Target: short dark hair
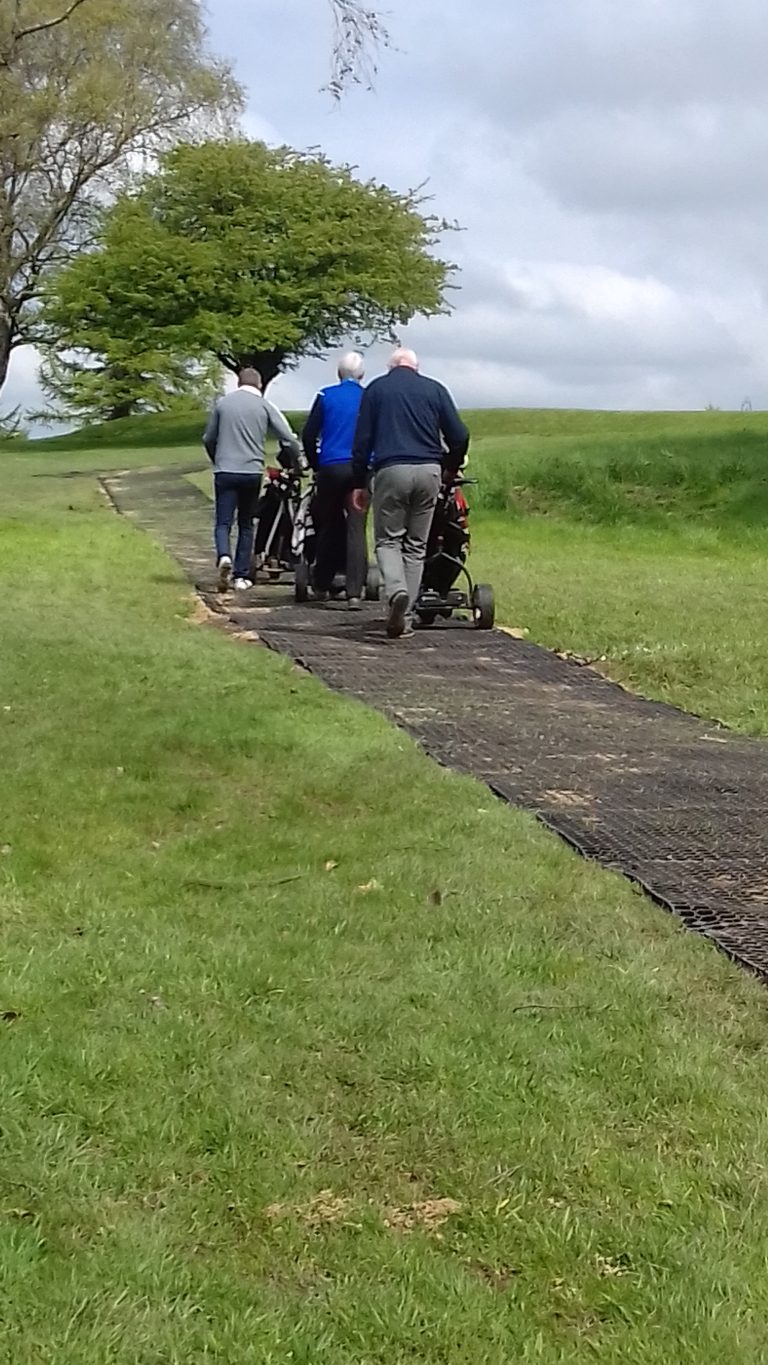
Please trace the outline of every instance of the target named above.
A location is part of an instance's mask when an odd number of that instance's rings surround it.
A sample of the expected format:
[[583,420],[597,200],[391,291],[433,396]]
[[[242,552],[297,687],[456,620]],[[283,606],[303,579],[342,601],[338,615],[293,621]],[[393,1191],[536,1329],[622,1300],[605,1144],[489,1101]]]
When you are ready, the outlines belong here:
[[262,388],[262,378],[260,373],[255,367],[244,367],[238,373],[238,381],[240,386],[246,385],[260,389]]

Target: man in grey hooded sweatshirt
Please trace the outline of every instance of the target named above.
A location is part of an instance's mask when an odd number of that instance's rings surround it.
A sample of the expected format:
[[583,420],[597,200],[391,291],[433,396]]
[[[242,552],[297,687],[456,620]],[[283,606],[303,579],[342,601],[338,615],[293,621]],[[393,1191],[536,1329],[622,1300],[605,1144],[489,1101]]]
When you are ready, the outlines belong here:
[[[229,586],[234,571],[234,589],[241,592],[254,586],[250,576],[254,534],[254,524],[264,466],[266,437],[271,432],[297,463],[301,460],[301,446],[281,411],[263,397],[261,376],[255,368],[244,368],[238,374],[238,388],[218,400],[210,414],[202,442],[214,467],[215,511],[215,542],[219,589],[224,592]],[[231,557],[231,532],[237,514],[238,534],[234,563]]]

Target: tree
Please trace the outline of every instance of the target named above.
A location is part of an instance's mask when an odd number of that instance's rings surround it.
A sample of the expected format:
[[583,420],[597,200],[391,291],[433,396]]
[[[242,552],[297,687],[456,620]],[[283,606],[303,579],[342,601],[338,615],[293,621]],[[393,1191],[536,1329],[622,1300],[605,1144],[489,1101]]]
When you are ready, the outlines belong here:
[[269,149],[261,142],[238,141],[179,146],[163,157],[160,171],[147,177],[139,192],[123,195],[105,215],[98,246],[66,267],[53,282],[44,317],[54,340],[61,315],[79,314],[82,338],[109,335],[142,351],[198,355],[213,353],[231,370],[245,363],[257,365],[266,383],[305,356],[318,357],[348,337],[388,339],[415,314],[430,315],[446,311],[445,292],[454,267],[431,254],[447,224],[423,211],[417,192],[398,194],[380,183],[358,181],[349,166],[333,166],[322,154]]
[[375,74],[374,56],[378,49],[389,45],[389,36],[379,11],[368,7],[355,0],[329,0],[335,27],[332,76],[328,88],[335,98],[339,99],[347,86],[365,81],[369,84]]
[[25,426],[25,416],[19,403],[10,411],[0,415],[0,443],[13,442],[27,438],[28,433]]
[[209,405],[220,386],[220,368],[212,359],[206,364],[166,353],[141,353],[110,338],[102,353],[80,350],[69,353],[57,347],[43,352],[40,371],[41,386],[51,405],[33,420],[56,422],[77,420],[85,424],[105,422],[138,414]]
[[0,36],[2,40],[0,51],[0,66],[8,68],[19,46],[24,40],[57,27],[68,19],[86,0],[62,0],[62,4],[46,15],[36,17],[31,13],[25,14],[20,0],[12,7],[6,4],[0,12]]
[[226,67],[208,56],[199,0],[57,0],[0,0],[0,387],[4,381],[12,348],[36,339],[36,308],[44,278],[89,242],[94,212],[128,170],[181,136],[211,128],[214,119],[235,109],[241,96]]

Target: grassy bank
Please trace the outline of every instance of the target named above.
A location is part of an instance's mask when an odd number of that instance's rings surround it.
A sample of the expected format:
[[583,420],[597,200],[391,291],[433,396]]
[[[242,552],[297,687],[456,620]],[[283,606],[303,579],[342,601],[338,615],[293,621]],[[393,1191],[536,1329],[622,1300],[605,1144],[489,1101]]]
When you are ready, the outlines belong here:
[[516,431],[511,413],[505,434],[485,434],[485,423],[477,424],[480,433],[472,448],[471,472],[481,480],[475,496],[476,505],[516,516],[553,514],[600,524],[639,523],[656,527],[683,520],[735,531],[762,529],[768,519],[768,418],[763,414],[681,414],[678,423],[657,430],[641,417],[663,419],[665,414],[626,414],[614,431],[599,423],[584,431],[577,422],[569,432]]
[[[5,467],[0,552],[2,594],[0,865],[3,1159],[0,1168],[0,1257],[5,1293],[0,1344],[13,1365],[225,1361],[323,1365],[618,1361],[657,1365],[724,1358],[757,1365],[764,1356],[763,1173],[767,1104],[764,992],[616,879],[580,862],[524,816],[495,804],[481,787],[436,769],[382,720],[336,698],[274,656],[192,623],[190,598],[175,568],[150,542],[106,509],[91,480],[32,479],[30,466],[14,456]],[[98,453],[80,452],[57,466],[98,464]]]

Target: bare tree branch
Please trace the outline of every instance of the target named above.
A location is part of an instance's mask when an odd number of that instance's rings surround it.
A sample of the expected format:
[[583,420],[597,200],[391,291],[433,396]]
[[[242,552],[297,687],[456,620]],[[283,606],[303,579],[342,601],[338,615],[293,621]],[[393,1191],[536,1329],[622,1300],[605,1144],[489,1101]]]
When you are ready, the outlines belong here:
[[[70,0],[69,4],[63,12],[51,19],[22,28],[11,33],[9,46],[5,53],[0,56],[0,65],[8,66],[15,46],[25,39],[30,37],[53,29],[64,23],[86,0]],[[19,5],[17,4],[17,16],[19,11]]]
[[339,99],[349,85],[364,84],[371,86],[377,70],[375,56],[378,51],[390,45],[390,37],[379,10],[371,8],[357,0],[328,0],[334,23],[334,36],[332,60],[332,76],[326,88],[335,99]]
[[17,32],[13,37],[16,42],[35,34],[55,28],[66,21],[70,16],[86,0],[71,0],[69,6],[59,15],[45,22],[32,25]]

